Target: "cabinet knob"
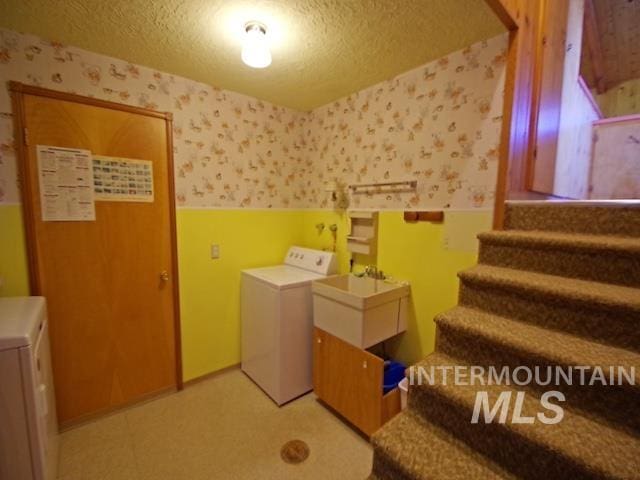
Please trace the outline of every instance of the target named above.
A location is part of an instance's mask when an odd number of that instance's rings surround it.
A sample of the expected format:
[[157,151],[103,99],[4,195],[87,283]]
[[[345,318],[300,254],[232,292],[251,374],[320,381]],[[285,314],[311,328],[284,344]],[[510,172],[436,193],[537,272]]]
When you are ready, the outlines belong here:
[[318,344],[321,344],[322,343],[322,339],[318,337],[316,340]]
[[364,361],[363,362],[363,369],[367,369],[368,365],[366,360]]

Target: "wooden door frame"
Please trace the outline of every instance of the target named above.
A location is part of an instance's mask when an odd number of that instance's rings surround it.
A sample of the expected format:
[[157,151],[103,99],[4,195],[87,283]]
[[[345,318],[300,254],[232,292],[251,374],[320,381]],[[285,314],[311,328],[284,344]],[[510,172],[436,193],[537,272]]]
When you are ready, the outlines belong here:
[[539,0],[484,0],[509,31],[509,37],[503,110],[503,115],[499,155],[498,171],[495,195],[493,228],[503,229],[505,210],[505,202],[510,198],[548,198],[529,191],[532,154],[532,136],[535,132],[534,123],[538,111],[536,89],[536,79],[540,74],[537,46],[539,35],[541,9]]
[[41,295],[41,283],[36,254],[35,212],[32,197],[31,185],[28,180],[31,176],[31,166],[27,160],[27,139],[25,135],[25,119],[24,96],[29,95],[42,97],[131,113],[165,120],[167,155],[170,238],[170,244],[172,259],[172,292],[173,302],[176,373],[176,388],[182,391],[183,385],[181,335],[179,290],[175,190],[172,131],[173,115],[169,112],[161,112],[75,94],[57,91],[13,81],[9,81],[8,86],[12,101],[14,132],[14,139],[20,184],[29,276],[30,295]]

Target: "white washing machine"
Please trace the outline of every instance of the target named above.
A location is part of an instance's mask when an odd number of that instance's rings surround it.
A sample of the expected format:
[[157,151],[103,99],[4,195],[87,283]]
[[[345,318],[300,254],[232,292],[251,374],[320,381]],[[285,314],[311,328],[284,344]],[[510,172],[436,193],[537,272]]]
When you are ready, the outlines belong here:
[[289,249],[282,265],[244,270],[241,277],[242,370],[279,405],[283,404],[312,390],[312,343],[313,317],[311,281],[337,273],[337,261],[334,253],[293,246]]
[[23,480],[52,480],[56,479],[58,456],[58,438],[47,319],[45,298],[41,297],[0,297],[0,479]]

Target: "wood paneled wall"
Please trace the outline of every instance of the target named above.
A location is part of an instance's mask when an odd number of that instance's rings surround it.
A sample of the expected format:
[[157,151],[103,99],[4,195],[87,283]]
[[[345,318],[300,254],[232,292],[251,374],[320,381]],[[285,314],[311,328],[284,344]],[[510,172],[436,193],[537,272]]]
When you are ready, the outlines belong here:
[[[560,125],[570,83],[574,89],[578,89],[579,53],[580,41],[577,42],[577,55],[573,55],[576,61],[574,72],[570,76],[567,70],[569,57],[566,53],[568,49],[568,25],[570,6],[574,4],[573,0],[540,0],[540,12],[536,40],[536,47],[533,107],[531,121],[531,135],[530,154],[527,164],[527,172],[526,189],[549,195],[554,194],[554,185]],[[582,22],[580,18],[577,34],[581,36]]]
[[590,184],[590,199],[640,199],[640,135],[640,115],[629,115],[629,116],[605,119],[595,122],[594,129],[593,159]]
[[[567,29],[572,24],[568,20],[570,1],[572,7],[582,6],[579,0],[485,0],[511,32],[506,82],[499,170],[495,202],[494,229],[502,228],[505,201],[511,199],[549,199],[557,195],[551,186],[555,185],[557,141],[561,127],[558,98],[563,98],[566,72],[565,60],[567,52],[573,50],[575,45],[567,43]],[[540,149],[542,136],[544,160],[536,165],[536,150]],[[574,90],[578,88],[577,78],[572,78],[570,85]],[[577,18],[582,16],[582,8],[574,8]],[[550,113],[553,121],[547,121]],[[544,116],[538,123],[539,114]]]
[[584,50],[582,61],[582,74],[590,88],[596,88],[597,92],[601,94],[623,82],[640,77],[640,17],[640,2],[629,0],[586,0]]
[[584,83],[580,79],[569,93],[563,107],[560,126],[560,137],[558,141],[557,157],[555,167],[555,176],[553,188],[554,195],[564,198],[577,199],[589,199],[589,180],[592,163],[592,149],[593,123],[601,118],[598,108],[592,98],[591,93]]

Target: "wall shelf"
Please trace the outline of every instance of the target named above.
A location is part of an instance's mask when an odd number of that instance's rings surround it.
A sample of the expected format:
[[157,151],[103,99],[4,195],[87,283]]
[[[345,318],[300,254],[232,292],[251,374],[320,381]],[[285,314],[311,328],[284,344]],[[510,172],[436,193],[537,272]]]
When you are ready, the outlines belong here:
[[349,240],[361,243],[370,243],[371,239],[370,238],[353,236],[347,236],[347,240]]
[[404,222],[415,222],[426,221],[431,222],[440,223],[444,221],[444,211],[404,211]]
[[352,211],[348,212],[350,218],[351,231],[347,238],[347,246],[348,250],[354,253],[366,255],[375,256],[377,251],[378,212],[372,211]]

